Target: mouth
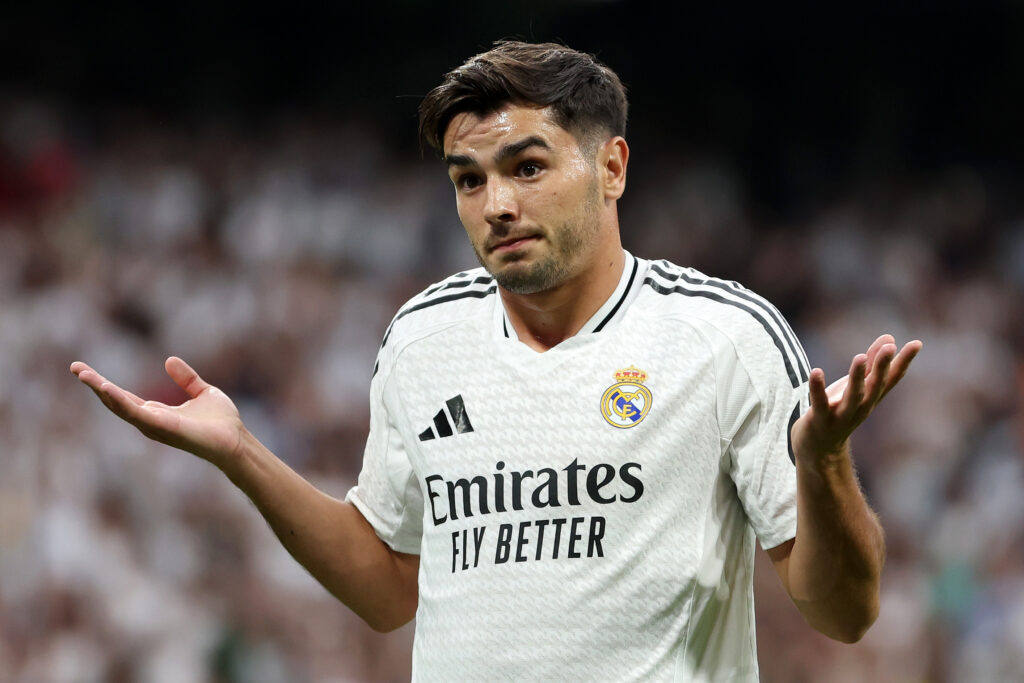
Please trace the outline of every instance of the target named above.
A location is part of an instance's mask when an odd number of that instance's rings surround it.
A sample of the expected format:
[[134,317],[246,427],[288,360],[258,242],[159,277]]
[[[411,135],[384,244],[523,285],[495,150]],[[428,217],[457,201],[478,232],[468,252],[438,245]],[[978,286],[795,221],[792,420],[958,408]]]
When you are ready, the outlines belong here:
[[497,253],[507,253],[522,248],[535,241],[540,239],[540,235],[520,235],[506,238],[495,242],[489,246],[489,251]]

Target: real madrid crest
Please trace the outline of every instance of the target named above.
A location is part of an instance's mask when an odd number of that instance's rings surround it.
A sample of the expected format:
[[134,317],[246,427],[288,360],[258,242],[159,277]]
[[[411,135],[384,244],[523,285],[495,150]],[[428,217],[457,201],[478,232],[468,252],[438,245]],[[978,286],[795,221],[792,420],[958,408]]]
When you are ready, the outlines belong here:
[[612,426],[623,429],[633,427],[640,423],[649,412],[653,400],[652,393],[644,384],[648,377],[646,372],[631,365],[629,368],[617,370],[614,374],[616,382],[605,391],[601,401],[601,409],[604,419]]

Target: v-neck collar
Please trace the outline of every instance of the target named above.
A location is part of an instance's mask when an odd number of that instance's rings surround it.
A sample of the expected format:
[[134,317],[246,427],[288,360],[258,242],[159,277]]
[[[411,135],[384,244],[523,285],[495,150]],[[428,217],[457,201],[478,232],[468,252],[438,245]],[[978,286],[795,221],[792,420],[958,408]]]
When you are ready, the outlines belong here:
[[[575,335],[552,349],[556,349],[576,338],[601,332],[615,326],[624,316],[630,304],[640,290],[639,281],[642,277],[640,260],[636,258],[627,251],[623,250],[625,256],[623,270],[616,288],[608,298]],[[517,343],[521,343],[505,309],[501,296],[495,297],[497,302],[494,309],[495,336]]]

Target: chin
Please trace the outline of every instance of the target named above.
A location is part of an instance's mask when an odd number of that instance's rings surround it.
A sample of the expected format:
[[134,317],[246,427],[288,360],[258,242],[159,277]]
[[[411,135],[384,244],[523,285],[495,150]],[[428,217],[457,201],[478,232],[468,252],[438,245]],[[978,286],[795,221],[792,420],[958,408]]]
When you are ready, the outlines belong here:
[[553,289],[565,279],[564,274],[555,264],[546,263],[528,265],[524,264],[520,267],[513,265],[491,272],[499,286],[508,291],[515,294],[534,294]]

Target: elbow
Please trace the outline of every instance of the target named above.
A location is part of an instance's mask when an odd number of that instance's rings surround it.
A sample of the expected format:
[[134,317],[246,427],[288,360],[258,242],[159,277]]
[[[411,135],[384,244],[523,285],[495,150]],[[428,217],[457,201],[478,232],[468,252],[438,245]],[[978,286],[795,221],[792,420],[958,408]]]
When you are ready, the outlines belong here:
[[832,639],[845,644],[853,644],[860,641],[877,619],[879,611],[879,605],[876,599],[858,609],[854,608],[844,612],[839,619],[835,620],[825,628],[819,628],[820,631]]
[[397,620],[381,620],[376,619],[372,620],[365,620],[372,630],[378,633],[384,634],[392,632],[401,627],[406,622],[401,622]]
[[855,644],[861,640],[868,630],[871,624],[870,623],[859,626],[849,627],[842,630],[827,634],[833,639],[844,644]]
[[404,626],[413,620],[415,616],[415,604],[411,610],[406,609],[398,610],[386,613],[377,612],[359,615],[373,631],[383,634],[392,632]]
[[796,606],[809,626],[833,640],[847,644],[851,644],[859,642],[875,622],[879,614],[880,601],[877,589],[872,586],[853,591],[848,587],[835,593],[832,598],[827,600],[807,601],[795,600]]
[[370,624],[371,629],[378,633],[385,634],[390,633],[399,629],[410,623],[412,621],[412,617],[408,618],[397,619],[385,622],[381,622],[374,624]]

